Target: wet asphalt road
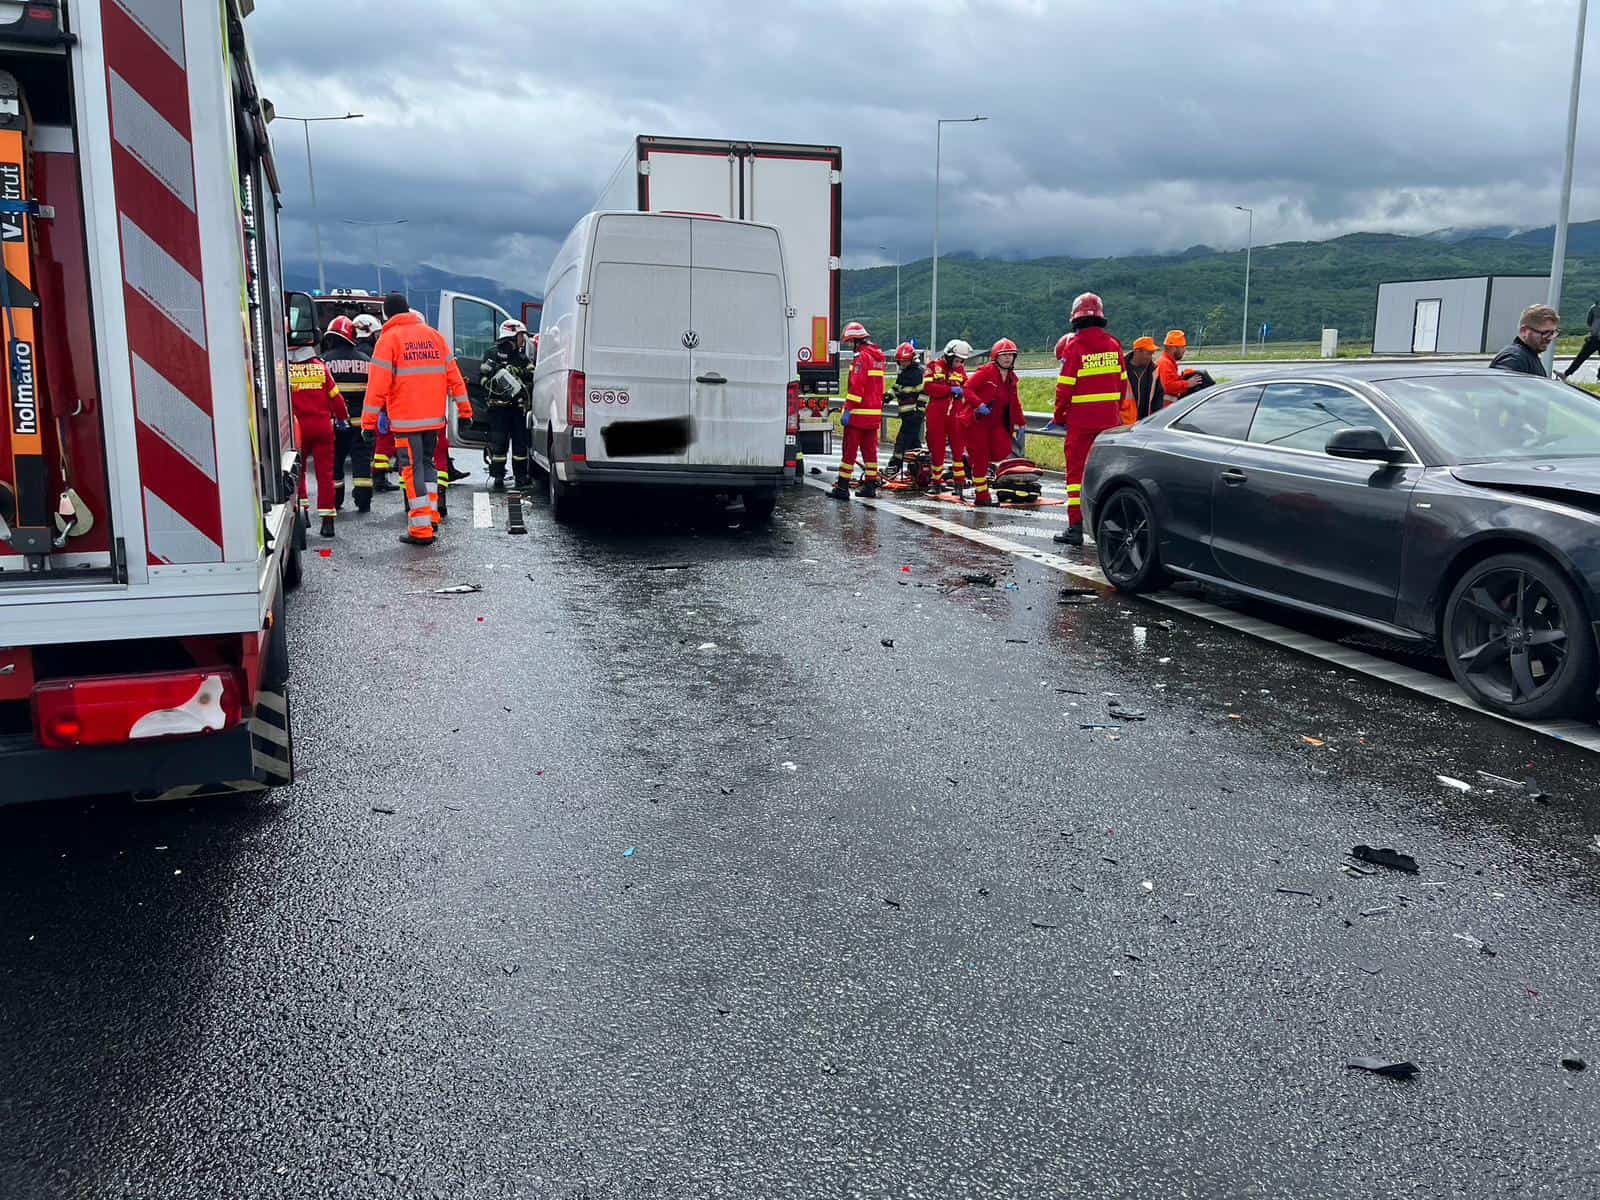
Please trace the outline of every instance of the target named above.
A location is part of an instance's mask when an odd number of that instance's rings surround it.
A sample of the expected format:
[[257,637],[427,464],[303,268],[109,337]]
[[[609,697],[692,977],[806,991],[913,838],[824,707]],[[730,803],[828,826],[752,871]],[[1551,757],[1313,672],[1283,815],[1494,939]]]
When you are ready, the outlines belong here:
[[[0,1196],[31,1197],[1586,1196],[1600,1194],[1600,855],[1593,852],[1597,766],[1592,755],[1187,618],[1109,596],[1059,605],[1060,575],[806,488],[786,496],[770,531],[617,508],[570,532],[532,505],[528,538],[470,526],[470,493],[457,487],[443,544],[426,554],[395,545],[400,511],[349,520],[290,605],[299,783],[274,797],[141,808],[108,801],[0,813]],[[1357,842],[1413,853],[1420,874],[1340,872]],[[1345,1069],[1353,1055],[1416,1061],[1423,1073],[1404,1083]],[[1554,802],[1484,789],[1478,771],[1539,780]],[[1149,714],[1141,723],[1107,719],[1107,694]],[[484,584],[476,596],[407,595],[463,581]],[[967,571],[995,572],[1002,587],[957,586]],[[1598,1065],[1572,1074],[1558,1060],[1574,1052]]]

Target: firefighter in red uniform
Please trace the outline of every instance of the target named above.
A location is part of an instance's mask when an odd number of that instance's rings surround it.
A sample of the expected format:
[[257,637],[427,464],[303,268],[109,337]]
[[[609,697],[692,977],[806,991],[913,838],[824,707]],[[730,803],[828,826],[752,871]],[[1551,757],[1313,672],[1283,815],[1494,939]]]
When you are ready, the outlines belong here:
[[346,402],[349,417],[343,427],[336,425],[334,455],[335,507],[342,508],[344,496],[344,467],[347,460],[351,463],[355,508],[362,513],[370,510],[372,492],[371,451],[358,431],[370,365],[370,354],[358,347],[355,326],[349,317],[339,316],[330,321],[322,342],[324,360]]
[[930,496],[944,493],[945,454],[947,443],[950,449],[955,490],[959,496],[965,484],[964,456],[966,452],[959,419],[962,398],[967,378],[965,359],[973,353],[970,344],[955,338],[945,346],[942,356],[930,363],[922,385],[927,399],[927,438],[932,462],[933,482],[927,491]]
[[1122,424],[1121,403],[1127,392],[1127,373],[1120,343],[1108,332],[1102,299],[1092,292],[1077,296],[1071,310],[1072,334],[1065,349],[1055,395],[1054,424],[1066,427],[1065,456],[1068,527],[1053,538],[1055,542],[1080,547],[1083,543],[1081,494],[1085,464],[1092,444],[1099,433]]
[[990,491],[990,467],[1010,457],[1013,432],[1025,424],[1014,367],[1019,347],[1011,340],[1003,337],[991,348],[990,361],[973,373],[964,386],[963,430],[975,488],[976,506],[991,506],[999,504]]
[[331,372],[314,347],[303,346],[290,349],[288,368],[292,411],[299,432],[298,441],[302,456],[299,486],[299,500],[302,512],[308,515],[309,501],[307,494],[305,458],[314,461],[317,482],[316,495],[321,537],[333,538],[336,507],[334,479],[336,425],[348,425],[349,419],[345,401]]
[[841,419],[844,429],[842,458],[837,479],[829,495],[837,499],[849,500],[849,483],[854,473],[856,455],[860,453],[865,469],[860,495],[866,499],[876,496],[878,475],[878,443],[884,403],[886,359],[882,350],[869,340],[869,333],[860,322],[852,321],[845,326],[841,338],[855,355],[848,378],[846,400]]

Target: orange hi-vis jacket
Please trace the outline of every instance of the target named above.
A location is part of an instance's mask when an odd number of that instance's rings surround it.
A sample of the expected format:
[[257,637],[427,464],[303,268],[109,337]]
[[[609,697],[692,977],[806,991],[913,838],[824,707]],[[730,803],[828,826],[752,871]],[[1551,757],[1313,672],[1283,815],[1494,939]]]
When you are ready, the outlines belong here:
[[847,391],[844,409],[851,414],[850,427],[856,429],[875,429],[881,426],[884,410],[886,358],[881,348],[868,341],[857,351],[847,381]]
[[387,409],[392,432],[398,437],[444,428],[448,399],[455,398],[459,418],[466,420],[473,414],[465,383],[442,334],[426,324],[418,313],[407,311],[387,320],[374,347],[362,416],[363,430],[377,430],[379,414]]
[[293,359],[287,364],[292,412],[297,419],[307,423],[340,422],[348,420],[348,414],[343,396],[324,360],[313,353],[300,360]]
[[923,386],[924,394],[928,397],[930,409],[938,404],[946,404],[952,399],[952,392],[955,387],[965,387],[967,375],[964,362],[958,359],[947,367],[945,359],[941,357],[930,362],[924,377]]
[[1199,373],[1192,370],[1182,371],[1177,362],[1166,353],[1162,353],[1155,361],[1162,389],[1169,400],[1179,398],[1187,394],[1194,385],[1194,377]]
[[1101,326],[1089,326],[1073,334],[1066,347],[1055,393],[1054,422],[1071,430],[1098,431],[1116,427],[1122,423],[1121,402],[1127,391],[1126,367],[1120,343]]

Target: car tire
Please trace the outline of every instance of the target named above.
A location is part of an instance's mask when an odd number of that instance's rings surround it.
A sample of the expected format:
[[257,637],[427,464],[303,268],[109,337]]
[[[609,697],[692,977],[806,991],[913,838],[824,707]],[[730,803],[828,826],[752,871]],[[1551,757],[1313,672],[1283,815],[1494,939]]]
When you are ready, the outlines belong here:
[[1094,538],[1100,567],[1109,582],[1120,591],[1131,594],[1160,590],[1170,582],[1170,577],[1159,562],[1159,533],[1153,508],[1144,493],[1135,487],[1127,486],[1113,492],[1096,505]]
[[1588,612],[1569,578],[1555,563],[1537,554],[1517,552],[1495,555],[1472,565],[1453,586],[1441,617],[1440,644],[1455,681],[1482,707],[1523,720],[1585,717],[1594,711],[1597,673],[1596,646]]
[[569,524],[576,518],[576,502],[570,485],[558,477],[557,464],[552,449],[549,456],[551,465],[546,475],[546,489],[548,505],[552,518],[559,524]]
[[770,522],[773,516],[778,498],[777,493],[773,491],[759,490],[745,493],[743,499],[747,523],[760,525]]

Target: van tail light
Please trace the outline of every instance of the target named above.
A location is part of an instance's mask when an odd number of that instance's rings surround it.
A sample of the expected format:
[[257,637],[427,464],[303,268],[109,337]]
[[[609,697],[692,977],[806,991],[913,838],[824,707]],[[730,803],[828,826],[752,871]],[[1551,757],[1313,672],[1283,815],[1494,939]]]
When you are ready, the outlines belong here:
[[582,427],[586,424],[586,377],[584,372],[574,370],[569,373],[567,389],[567,421],[569,426]]
[[33,710],[38,743],[53,749],[105,745],[213,733],[240,723],[244,685],[237,670],[194,670],[161,673],[105,676],[41,682],[33,689]]
[[787,423],[786,427],[788,435],[798,434],[802,399],[800,382],[793,379],[788,385]]

